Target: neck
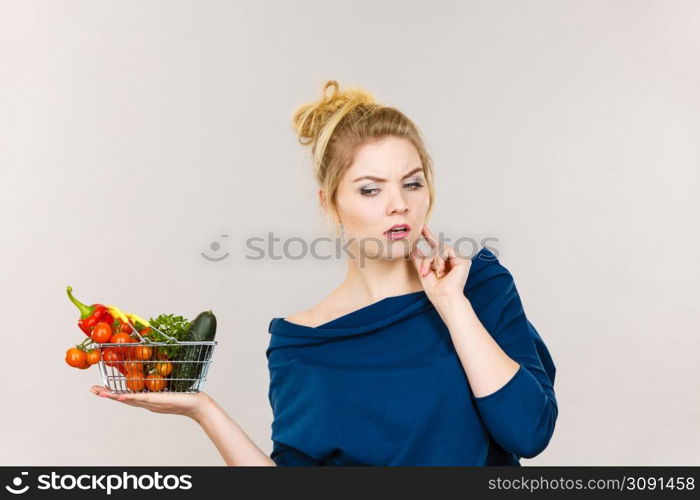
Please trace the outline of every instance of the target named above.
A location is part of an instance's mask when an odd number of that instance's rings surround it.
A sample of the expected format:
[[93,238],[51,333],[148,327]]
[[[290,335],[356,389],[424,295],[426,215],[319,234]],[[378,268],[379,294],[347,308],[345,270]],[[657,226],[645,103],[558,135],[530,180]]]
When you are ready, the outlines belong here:
[[375,260],[365,259],[361,267],[359,259],[348,259],[348,263],[345,278],[339,288],[350,296],[356,297],[362,302],[374,302],[387,297],[415,292],[423,290],[421,281],[411,259],[398,257],[390,260]]

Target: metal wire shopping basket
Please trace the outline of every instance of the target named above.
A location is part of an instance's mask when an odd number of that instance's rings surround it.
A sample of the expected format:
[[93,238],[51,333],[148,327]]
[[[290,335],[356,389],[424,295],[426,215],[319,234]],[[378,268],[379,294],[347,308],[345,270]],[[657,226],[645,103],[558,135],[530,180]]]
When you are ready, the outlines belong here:
[[197,393],[202,389],[210,366],[217,341],[180,341],[151,326],[150,327],[168,340],[164,342],[151,341],[147,336],[143,336],[130,324],[134,334],[139,338],[139,342],[127,343],[105,343],[97,344],[100,354],[99,369],[104,385],[115,393],[140,392],[176,392]]

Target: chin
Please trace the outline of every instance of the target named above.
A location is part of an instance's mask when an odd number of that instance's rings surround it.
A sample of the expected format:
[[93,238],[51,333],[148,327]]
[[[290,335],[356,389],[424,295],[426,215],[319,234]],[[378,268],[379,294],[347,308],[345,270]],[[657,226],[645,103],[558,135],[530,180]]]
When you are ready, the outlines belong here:
[[383,255],[384,259],[389,260],[404,259],[408,256],[410,256],[412,245],[413,247],[413,242],[407,239],[405,243],[400,243],[396,242],[391,248],[391,253],[389,252],[389,248],[387,248]]

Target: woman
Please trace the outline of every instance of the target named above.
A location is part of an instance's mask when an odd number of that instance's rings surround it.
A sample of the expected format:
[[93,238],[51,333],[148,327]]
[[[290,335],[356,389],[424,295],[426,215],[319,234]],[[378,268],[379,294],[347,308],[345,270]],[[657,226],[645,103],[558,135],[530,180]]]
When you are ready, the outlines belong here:
[[[416,126],[397,109],[378,104],[366,90],[354,88],[341,92],[336,81],[326,82],[320,100],[297,108],[293,120],[301,144],[311,144],[320,205],[347,241],[347,272],[343,283],[315,307],[286,318],[273,318],[269,324],[270,343],[266,353],[270,375],[269,399],[275,416],[272,425],[273,450],[269,457],[252,442],[243,431],[209,395],[155,393],[113,394],[96,385],[94,393],[157,412],[186,414],[200,424],[229,465],[519,465],[519,457],[535,457],[549,444],[559,412],[553,388],[555,367],[544,343],[525,315],[512,275],[486,247],[468,260],[458,256],[451,246],[438,243],[427,224],[434,202],[432,163]],[[426,255],[416,246],[422,235],[432,250]]]

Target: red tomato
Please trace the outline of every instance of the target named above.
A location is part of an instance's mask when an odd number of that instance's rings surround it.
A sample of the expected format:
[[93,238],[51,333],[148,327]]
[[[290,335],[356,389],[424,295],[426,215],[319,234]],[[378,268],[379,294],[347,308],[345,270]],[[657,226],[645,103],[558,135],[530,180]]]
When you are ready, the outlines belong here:
[[[113,334],[109,341],[110,343],[123,344],[133,343],[135,341],[128,334],[124,333],[117,333]],[[126,356],[131,348],[127,347],[115,347],[117,353],[122,356]]]
[[65,360],[67,364],[73,367],[80,368],[85,363],[86,357],[86,353],[76,347],[72,347],[66,351]]
[[157,392],[163,390],[166,384],[166,380],[159,375],[155,374],[149,374],[146,378],[146,386],[149,391]]
[[125,366],[124,367],[128,373],[137,372],[143,372],[144,370],[144,364],[138,361],[126,361],[123,366]]
[[132,391],[137,392],[143,391],[144,387],[145,379],[143,372],[139,371],[135,371],[131,372],[128,372],[126,379],[126,384],[128,388]]
[[91,365],[98,363],[100,359],[100,353],[98,349],[91,349],[91,350],[87,352],[86,359],[87,363]]
[[95,325],[91,336],[93,340],[98,343],[104,343],[109,342],[112,335],[112,329],[111,325],[105,322],[100,322]]
[[162,376],[167,376],[171,374],[173,370],[173,364],[169,362],[160,362],[156,364],[156,373]]
[[150,347],[145,345],[141,345],[134,348],[133,355],[132,359],[141,360],[149,360],[153,353],[153,349]]
[[115,367],[123,367],[123,360],[122,356],[118,353],[114,347],[108,347],[103,350],[102,354],[102,358],[105,364],[105,365]]
[[130,320],[125,321],[127,322],[123,322],[123,320],[119,319],[115,324],[117,325],[114,331],[116,333],[124,333],[131,334],[133,330],[132,331],[133,322]]

